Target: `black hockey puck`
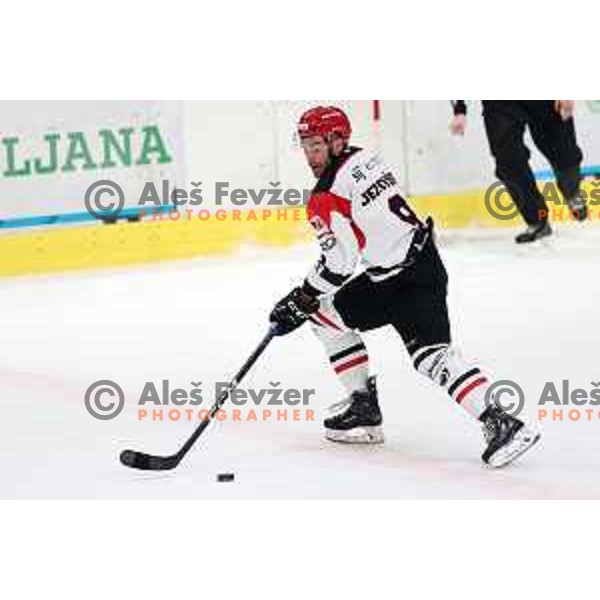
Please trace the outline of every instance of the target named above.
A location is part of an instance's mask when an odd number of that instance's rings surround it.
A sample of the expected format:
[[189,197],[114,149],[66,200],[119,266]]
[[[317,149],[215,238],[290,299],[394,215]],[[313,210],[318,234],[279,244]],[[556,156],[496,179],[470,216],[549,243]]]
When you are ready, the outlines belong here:
[[221,473],[217,475],[217,481],[220,482],[233,482],[235,478],[234,474],[232,473]]

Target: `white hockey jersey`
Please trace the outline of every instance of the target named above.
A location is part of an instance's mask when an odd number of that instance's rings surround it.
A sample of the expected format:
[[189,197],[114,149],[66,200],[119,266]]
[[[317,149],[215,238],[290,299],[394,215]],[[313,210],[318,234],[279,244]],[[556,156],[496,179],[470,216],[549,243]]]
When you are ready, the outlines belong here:
[[411,254],[421,246],[427,234],[427,228],[414,213],[403,198],[396,176],[376,152],[354,147],[350,147],[328,167],[315,186],[307,206],[307,216],[317,235],[322,251],[319,262],[310,270],[305,282],[321,294],[333,292],[354,274],[360,257],[369,277],[374,281],[385,279],[396,274],[412,261]]

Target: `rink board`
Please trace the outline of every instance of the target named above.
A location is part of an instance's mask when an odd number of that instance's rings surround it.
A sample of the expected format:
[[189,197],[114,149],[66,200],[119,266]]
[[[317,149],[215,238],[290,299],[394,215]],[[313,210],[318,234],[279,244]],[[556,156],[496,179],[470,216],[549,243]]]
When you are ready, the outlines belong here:
[[[139,209],[139,199],[147,184],[202,190],[202,209],[230,211],[236,209],[230,196],[221,203],[215,192],[218,183],[227,182],[230,190],[309,190],[314,183],[294,131],[299,115],[310,106],[331,100],[301,100],[293,101],[175,101],[3,102],[0,123],[3,131],[0,158],[0,276],[56,272],[230,254],[247,246],[285,247],[313,238],[303,216],[299,221],[262,219],[264,204],[255,209],[259,216],[255,221],[187,221],[98,223],[85,208],[85,199],[94,184],[107,181],[118,184],[124,193],[124,211]],[[381,101],[376,121],[371,100],[335,101],[349,114],[353,127],[353,144],[377,147],[383,151],[417,213],[434,217],[439,229],[521,227],[521,219],[497,220],[487,211],[484,200],[486,186],[493,182],[493,166],[477,104],[471,104],[469,132],[464,138],[450,137],[447,126],[451,111],[448,101]],[[596,101],[579,102],[576,115],[578,135],[585,154],[584,174],[596,178],[600,172],[600,106]],[[539,182],[554,178],[544,158],[533,148],[531,165]],[[172,205],[163,198],[165,212]],[[591,180],[586,185],[600,184],[600,180]]]
[[[247,246],[272,247],[285,247],[313,239],[302,208],[287,209],[297,218],[279,219],[264,216],[263,211],[255,211],[256,219],[244,219],[236,221],[231,218],[219,221],[214,218],[204,221],[195,219],[174,221],[167,216],[161,221],[153,220],[134,222],[121,221],[115,224],[91,224],[80,226],[61,226],[30,228],[15,233],[7,232],[0,235],[0,276],[47,273],[149,263],[160,261],[232,254]],[[517,227],[522,225],[520,217],[502,221],[492,217],[486,208],[482,191],[452,196],[423,196],[412,199],[411,203],[421,216],[432,215],[440,229]],[[600,211],[593,206],[592,217],[586,225],[593,225],[598,221]],[[587,182],[584,187],[588,193],[596,189],[595,182]],[[566,210],[558,220],[569,221]],[[549,217],[556,221],[558,213]]]

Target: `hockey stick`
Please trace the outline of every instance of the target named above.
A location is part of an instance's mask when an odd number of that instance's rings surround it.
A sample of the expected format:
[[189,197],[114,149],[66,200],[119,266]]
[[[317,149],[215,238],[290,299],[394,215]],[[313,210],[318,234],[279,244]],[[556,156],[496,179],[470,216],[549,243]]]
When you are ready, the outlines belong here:
[[274,337],[278,335],[277,325],[272,324],[268,332],[254,351],[230,382],[228,387],[218,397],[210,410],[209,417],[201,422],[177,453],[169,456],[156,456],[132,450],[124,450],[120,456],[121,463],[128,467],[141,470],[154,470],[161,471],[175,469],[213,419],[215,415],[227,400],[232,390],[236,388],[247,373],[265,350]]

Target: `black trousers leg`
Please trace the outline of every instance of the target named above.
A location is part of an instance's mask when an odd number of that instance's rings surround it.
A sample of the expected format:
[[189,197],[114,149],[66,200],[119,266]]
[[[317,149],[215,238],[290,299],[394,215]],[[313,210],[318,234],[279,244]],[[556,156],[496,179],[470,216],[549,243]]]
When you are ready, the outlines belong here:
[[580,168],[583,156],[576,139],[576,135],[573,118],[563,121],[559,114],[554,108],[554,101],[523,101],[527,114],[528,125],[533,139],[537,147],[551,165],[556,175],[558,187],[565,198],[571,198],[578,192],[581,178],[580,173]]
[[484,110],[483,114],[485,127],[491,152],[496,162],[496,176],[506,187],[524,219],[529,224],[534,224],[540,221],[540,211],[546,211],[546,202],[537,187],[535,179],[529,163],[530,153],[524,142],[524,135],[527,122],[527,114],[520,101],[492,101],[488,100],[483,102]]

